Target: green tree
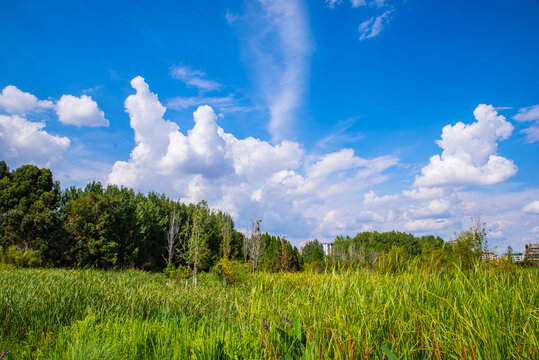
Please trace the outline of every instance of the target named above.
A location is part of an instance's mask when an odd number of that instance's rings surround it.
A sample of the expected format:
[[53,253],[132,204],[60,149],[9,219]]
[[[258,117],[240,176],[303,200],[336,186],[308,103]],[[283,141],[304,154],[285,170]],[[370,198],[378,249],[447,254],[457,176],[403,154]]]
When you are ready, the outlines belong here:
[[[137,223],[136,227],[138,232],[137,238],[138,250],[136,262],[139,268],[150,270],[161,270],[165,267],[165,262],[162,257],[163,253],[166,252],[166,247],[167,231],[169,223],[169,215],[173,206],[171,201],[164,195],[160,195],[151,191],[147,197],[141,194],[137,194],[136,199],[136,207],[135,211],[136,215]],[[183,207],[178,206],[176,210],[176,215],[180,227],[187,221]]]
[[259,263],[264,253],[264,245],[262,237],[261,228],[261,220],[252,220],[251,229],[251,235],[249,239],[249,246],[248,246],[250,261],[251,259],[253,271],[256,272],[258,268]]
[[222,245],[221,243],[221,257],[225,259],[229,259],[231,255],[232,249],[232,236],[233,226],[231,218],[228,216],[222,216],[221,219]]
[[117,235],[118,243],[118,248],[116,266],[123,269],[135,267],[138,259],[138,254],[140,250],[140,245],[137,237],[138,233],[137,229],[136,206],[135,192],[131,189],[124,187],[119,187],[115,185],[108,185],[104,191],[104,195],[117,200],[114,206],[114,215],[118,217],[114,231]]
[[317,239],[307,242],[303,248],[302,253],[303,259],[305,263],[310,263],[319,261],[323,261],[325,255],[322,246]]
[[457,238],[452,244],[452,254],[455,261],[464,269],[469,269],[471,268],[482,259],[484,253],[487,248],[486,231],[485,226],[476,219],[475,225],[460,233]]
[[195,280],[200,269],[204,266],[209,254],[208,243],[208,239],[210,235],[206,227],[208,220],[209,210],[206,202],[201,202],[196,206],[192,215],[191,230],[187,243],[187,249],[185,256],[187,263],[193,267],[193,276]]
[[32,165],[26,165],[22,166],[11,173],[5,162],[0,162],[0,245],[6,248],[12,245],[16,245],[24,251],[29,249],[36,250],[45,255],[51,254],[50,248],[54,248],[53,242],[58,239],[57,231],[60,227],[59,212],[60,196],[59,183],[53,181],[51,170],[45,168],[41,169]]
[[0,180],[1,180],[5,177],[10,177],[10,170],[5,161],[0,161]]
[[110,268],[116,266],[118,259],[118,254],[124,237],[129,235],[124,233],[125,227],[122,225],[123,217],[121,213],[120,201],[114,197],[90,192],[80,197],[76,200],[68,204],[66,228],[73,240],[73,245],[69,251],[69,255],[74,264],[78,266],[96,266],[102,268]]

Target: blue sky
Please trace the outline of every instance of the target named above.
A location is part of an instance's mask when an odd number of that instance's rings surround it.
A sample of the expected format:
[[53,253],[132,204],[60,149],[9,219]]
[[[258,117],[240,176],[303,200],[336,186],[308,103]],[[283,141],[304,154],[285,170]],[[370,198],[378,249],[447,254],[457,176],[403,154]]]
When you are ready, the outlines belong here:
[[472,1],[316,0],[262,1],[132,2],[2,2],[0,16],[0,155],[12,168],[27,163],[50,167],[63,186],[82,185],[94,179],[136,188],[141,191],[156,190],[183,201],[208,200],[211,205],[231,212],[239,229],[247,227],[252,217],[262,217],[264,230],[285,235],[297,244],[314,237],[324,240],[365,230],[399,230],[420,234],[435,233],[447,239],[470,224],[469,218],[480,215],[490,231],[490,244],[500,252],[508,245],[518,249],[539,239],[539,167],[537,163],[539,136],[539,4],[535,1]]

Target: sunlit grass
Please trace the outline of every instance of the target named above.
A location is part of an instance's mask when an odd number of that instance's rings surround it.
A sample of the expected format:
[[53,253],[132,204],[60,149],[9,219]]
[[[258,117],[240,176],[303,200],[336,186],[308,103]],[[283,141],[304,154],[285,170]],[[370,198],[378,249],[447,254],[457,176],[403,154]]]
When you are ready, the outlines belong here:
[[[386,274],[366,270],[324,274],[300,273],[257,274],[237,286],[226,286],[215,280],[200,281],[196,290],[183,282],[171,283],[160,274],[136,272],[107,272],[92,270],[13,270],[0,270],[0,351],[12,347],[8,359],[215,359],[284,358],[285,354],[305,359],[384,359],[383,344],[396,355],[409,359],[423,354],[430,359],[533,359],[539,355],[539,312],[538,269],[528,269],[506,272],[478,269],[467,275],[455,270],[438,273],[414,272]],[[286,324],[283,313],[292,321],[293,327]],[[262,327],[261,316],[268,325],[269,332]]]

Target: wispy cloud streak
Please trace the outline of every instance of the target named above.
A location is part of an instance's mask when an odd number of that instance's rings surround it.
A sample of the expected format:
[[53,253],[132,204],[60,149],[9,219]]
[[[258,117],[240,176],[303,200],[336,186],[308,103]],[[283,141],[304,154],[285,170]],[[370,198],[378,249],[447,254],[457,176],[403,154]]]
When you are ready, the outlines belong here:
[[266,103],[270,114],[270,120],[267,127],[273,141],[278,141],[290,136],[290,130],[293,125],[295,113],[301,104],[310,73],[310,61],[313,48],[310,30],[305,5],[302,0],[280,0],[274,1],[260,0],[260,6],[250,6],[247,15],[250,33],[248,43],[248,61],[253,63],[255,74],[258,79],[261,96]]
[[378,16],[373,17],[361,23],[359,27],[360,41],[367,39],[372,38],[376,36],[383,30],[384,26],[388,23],[392,16],[394,11],[393,9],[389,9],[382,14]]
[[222,86],[220,83],[207,79],[205,73],[201,71],[192,69],[187,66],[176,66],[171,68],[170,75],[174,78],[182,81],[186,83],[187,85],[196,87],[200,90],[207,91],[219,90]]

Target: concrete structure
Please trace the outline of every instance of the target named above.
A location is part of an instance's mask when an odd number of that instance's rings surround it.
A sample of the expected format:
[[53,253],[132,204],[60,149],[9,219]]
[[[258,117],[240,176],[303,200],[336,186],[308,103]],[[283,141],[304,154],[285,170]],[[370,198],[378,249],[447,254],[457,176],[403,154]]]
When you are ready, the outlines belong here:
[[529,244],[525,245],[525,259],[533,262],[538,263],[539,261],[539,243],[535,243],[533,244]]
[[523,253],[512,253],[510,254],[512,262],[519,262],[523,260],[524,258],[524,257]]
[[331,251],[332,246],[333,248],[333,243],[322,243],[322,248],[326,256],[330,255]]
[[496,259],[497,257],[497,256],[493,251],[489,251],[482,254],[482,260],[489,260],[491,261]]

